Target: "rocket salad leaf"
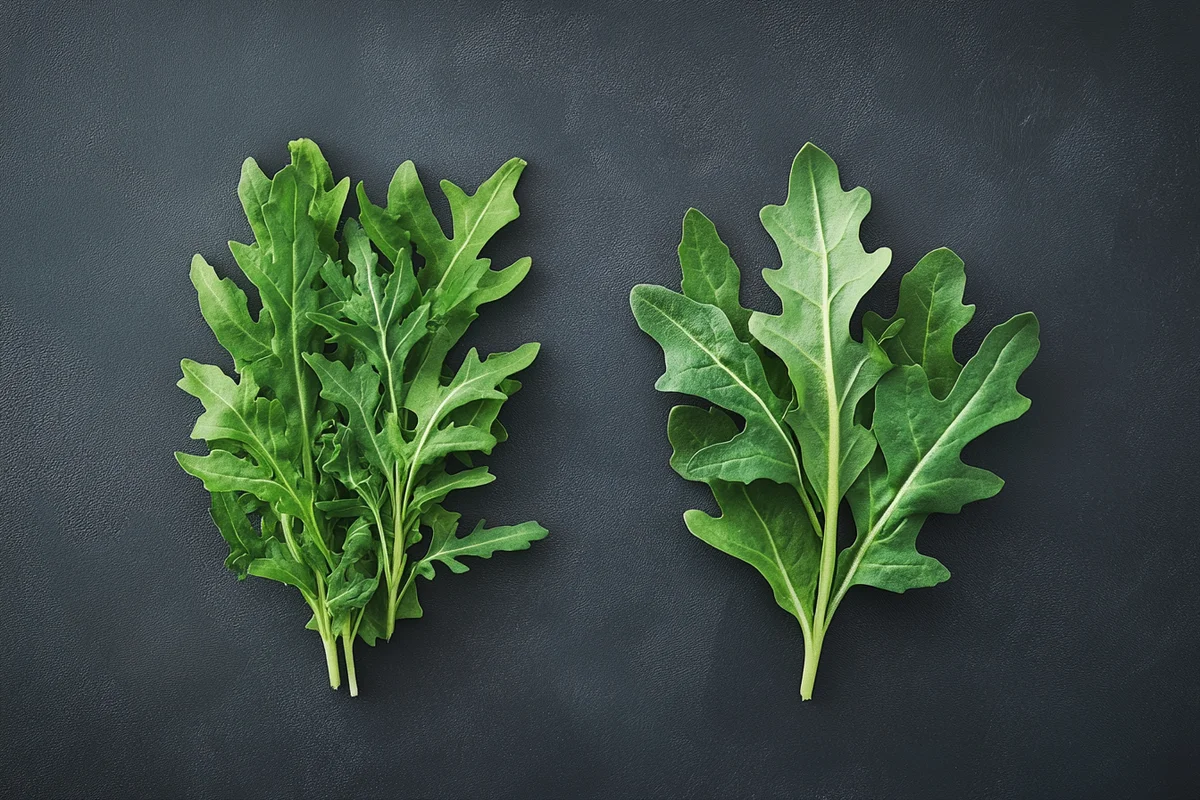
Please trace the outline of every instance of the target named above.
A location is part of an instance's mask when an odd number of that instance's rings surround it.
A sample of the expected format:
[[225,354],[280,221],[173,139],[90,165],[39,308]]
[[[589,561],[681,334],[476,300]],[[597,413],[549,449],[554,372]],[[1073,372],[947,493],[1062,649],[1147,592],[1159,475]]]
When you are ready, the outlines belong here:
[[[483,305],[511,292],[529,270],[529,258],[497,271],[479,252],[496,231],[519,215],[512,191],[526,162],[511,159],[472,196],[443,181],[453,214],[454,238],[443,235],[410,161],[396,171],[386,208],[374,207],[358,185],[362,225],[351,218],[337,233],[350,181],[337,182],[316,144],[304,139],[290,143],[291,162],[270,179],[248,158],[238,191],[256,241],[252,244],[229,243],[238,267],[257,289],[262,307],[254,314],[245,293],[196,255],[191,273],[203,316],[233,360],[236,380],[217,367],[184,360],[181,387],[205,406],[191,436],[208,442],[208,455],[176,454],[178,462],[212,493],[212,518],[231,549],[226,564],[239,575],[271,579],[297,588],[313,613],[309,624],[323,639],[331,687],[341,683],[337,641],[341,640],[351,694],[358,694],[352,646],[357,637],[369,643],[392,636],[396,620],[421,616],[413,578],[433,579],[435,560],[460,573],[468,568],[459,558],[527,548],[547,532],[534,522],[457,534],[458,516],[440,506],[451,491],[491,482],[487,466],[447,470],[449,456],[466,461],[474,451],[487,453],[507,435],[496,418],[503,402],[520,387],[512,376],[533,362],[538,344],[482,358],[472,348],[457,369],[446,358]],[[424,259],[421,269],[414,269],[413,250]]]
[[[861,299],[888,268],[890,250],[864,251],[857,232],[871,202],[865,188],[843,191],[835,163],[821,150],[807,143],[793,162],[786,203],[762,209],[761,220],[780,252],[782,267],[763,271],[764,280],[782,301],[780,315],[744,310],[739,299],[740,274],[711,222],[695,209],[685,215],[680,253],[682,294],[651,284],[634,287],[630,297],[637,324],[663,347],[666,369],[655,388],[706,399],[713,407],[676,406],[667,420],[673,467],[683,478],[709,483],[722,514],[717,518],[693,509],[684,515],[689,530],[705,542],[754,566],[769,582],[779,605],[798,619],[806,649],[800,696],[810,700],[822,646],[834,613],[850,587],[863,584],[897,592],[934,585],[950,577],[944,565],[916,550],[915,538],[929,513],[957,513],[963,504],[995,495],[1003,483],[996,475],[961,462],[962,447],[988,429],[1018,417],[1030,406],[1015,384],[1038,350],[1038,323],[1032,313],[1021,314],[994,329],[964,367],[954,357],[954,337],[972,318],[974,307],[962,304],[965,275],[962,261],[948,249],[933,250],[902,279],[897,311],[888,319],[867,311],[861,341],[851,336],[850,325]],[[854,543],[838,552],[838,511],[847,501],[859,532]]]

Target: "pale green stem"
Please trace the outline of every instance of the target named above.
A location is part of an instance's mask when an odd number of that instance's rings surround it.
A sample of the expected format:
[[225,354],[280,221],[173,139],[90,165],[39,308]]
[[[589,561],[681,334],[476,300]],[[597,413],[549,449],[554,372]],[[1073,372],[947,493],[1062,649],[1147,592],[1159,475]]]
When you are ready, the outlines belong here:
[[300,563],[303,563],[299,548],[294,538],[292,527],[292,519],[291,515],[285,514],[280,514],[280,525],[284,535],[286,545],[293,559]]
[[801,697],[806,700],[811,698],[824,637],[828,627],[828,608],[836,566],[837,546],[838,508],[840,502],[838,462],[834,455],[839,453],[839,430],[836,422],[832,422],[830,428],[830,450],[831,456],[827,480],[828,484],[824,506],[824,523],[816,605],[814,613],[811,649],[807,647],[801,686]]
[[330,685],[335,690],[339,688],[340,684],[340,674],[337,650],[336,645],[336,638],[332,638],[324,633],[322,633],[322,638],[327,666]]
[[817,598],[814,616],[814,636],[818,651],[826,625],[828,608],[836,566],[837,548],[837,520],[836,489],[830,491],[827,501],[827,510],[825,515]]
[[819,661],[820,644],[805,640],[805,653],[802,677],[800,688],[800,693],[802,700],[811,700]]
[[379,535],[381,544],[382,569],[385,575],[388,575],[390,580],[390,562],[387,544],[386,533],[379,509],[376,507],[372,506],[372,510]]
[[398,462],[394,467],[391,489],[393,508],[393,553],[391,561],[392,569],[388,574],[388,592],[386,638],[389,639],[394,631],[399,594],[399,584],[403,571],[405,559],[405,550],[404,546],[405,532],[404,517],[407,512],[407,486],[402,494],[400,479],[400,466]]
[[350,694],[353,698],[358,695],[358,691],[353,653],[354,632],[348,618],[342,636],[343,649],[346,663],[346,670]]
[[330,629],[330,622],[326,604],[324,581],[321,576],[317,574],[317,601],[314,607],[314,614],[317,621],[318,631],[323,641],[331,688],[336,689],[340,687],[341,678],[336,646],[338,636]]
[[806,651],[800,692],[803,700],[811,699],[821,651],[825,634],[828,628],[827,610],[831,592],[837,557],[837,520],[836,487],[828,491],[826,505],[825,519],[824,531],[822,535],[822,548],[816,607],[814,614],[811,647],[806,641]]

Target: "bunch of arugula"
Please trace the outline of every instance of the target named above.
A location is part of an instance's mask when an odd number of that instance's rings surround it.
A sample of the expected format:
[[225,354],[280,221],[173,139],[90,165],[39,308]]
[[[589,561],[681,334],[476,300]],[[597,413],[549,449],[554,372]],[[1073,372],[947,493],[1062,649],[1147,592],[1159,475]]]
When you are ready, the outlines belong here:
[[[456,370],[446,360],[484,304],[506,296],[529,273],[528,257],[498,271],[478,255],[487,241],[520,213],[512,193],[526,162],[510,159],[471,196],[446,180],[441,185],[451,207],[454,236],[448,239],[434,216],[412,162],[401,164],[390,184],[386,208],[372,205],[361,183],[357,186],[361,223],[350,218],[337,234],[350,179],[335,182],[330,167],[313,141],[290,142],[291,163],[269,179],[251,158],[243,164],[239,194],[256,243],[229,243],[237,266],[259,293],[262,308],[254,317],[245,293],[197,254],[190,269],[203,316],[233,360],[236,382],[219,367],[183,360],[181,388],[201,401],[205,409],[190,435],[208,442],[209,455],[175,454],[180,464],[212,493],[212,517],[231,550],[226,565],[237,573],[278,581],[297,588],[313,612],[309,624],[323,640],[331,687],[341,685],[337,641],[341,638],[350,692],[358,694],[352,647],[357,636],[370,645],[393,634],[396,620],[422,616],[414,577],[433,578],[438,561],[457,574],[469,568],[459,558],[525,548],[548,532],[535,522],[457,533],[459,516],[441,505],[451,491],[490,483],[495,477],[471,461],[471,453],[489,453],[506,435],[497,413],[520,385],[512,376],[533,362],[537,343],[481,359],[473,347]],[[464,468],[447,468],[452,457]]]
[[[851,337],[850,324],[859,302],[888,266],[891,254],[885,247],[867,254],[857,234],[871,203],[866,189],[842,190],[836,164],[809,142],[793,162],[786,203],[764,208],[760,219],[780,250],[782,268],[763,270],[764,281],[781,299],[782,314],[771,315],[741,307],[740,272],[710,221],[694,208],[686,213],[679,252],[683,294],[644,284],[632,289],[631,305],[639,326],[663,347],[666,369],[656,389],[693,395],[713,404],[707,409],[685,404],[672,408],[668,422],[672,466],[683,478],[709,484],[722,513],[715,518],[695,509],[684,514],[689,531],[705,542],[754,566],[770,583],[777,603],[798,619],[806,648],[800,696],[810,700],[825,634],[842,599],[853,585],[868,585],[895,592],[936,585],[950,577],[945,566],[916,549],[915,538],[929,513],[957,513],[965,503],[994,496],[1004,483],[996,475],[961,462],[962,447],[988,429],[1021,416],[1030,405],[1015,384],[1038,350],[1038,323],[1032,313],[1020,314],[993,329],[964,367],[953,354],[954,338],[973,317],[974,306],[962,304],[965,276],[962,261],[947,248],[930,252],[902,279],[897,310],[888,320],[868,311],[862,320],[863,342]],[[854,543],[838,551],[838,516],[843,500],[849,503],[858,533]]]

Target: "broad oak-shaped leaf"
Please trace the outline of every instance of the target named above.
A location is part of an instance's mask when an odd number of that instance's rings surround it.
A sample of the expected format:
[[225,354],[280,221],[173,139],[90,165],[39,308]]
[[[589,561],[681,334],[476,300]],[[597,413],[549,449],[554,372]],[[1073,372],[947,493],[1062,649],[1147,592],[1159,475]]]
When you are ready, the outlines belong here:
[[882,452],[854,486],[849,496],[859,533],[857,541],[839,555],[837,592],[833,602],[834,608],[852,584],[870,585],[896,592],[934,585],[949,577],[949,572],[937,561],[916,551],[915,538],[926,516],[931,513],[957,513],[968,502],[989,498],[999,492],[1004,482],[991,472],[964,464],[959,457],[964,446],[991,428],[1022,416],[1031,403],[1016,390],[1017,381],[1038,351],[1038,323],[1033,314],[1024,313],[993,329],[964,368],[944,400],[931,393],[931,381],[919,364],[897,367],[881,380],[876,390],[873,432]]
[[[673,467],[683,478],[709,483],[722,514],[716,518],[696,510],[684,514],[688,530],[707,543],[754,566],[769,581],[778,604],[798,619],[806,648],[801,697],[811,698],[822,645],[835,611],[851,585],[868,585],[895,591],[933,585],[949,577],[944,565],[916,550],[916,536],[929,513],[956,513],[964,503],[993,496],[1002,484],[993,474],[961,463],[961,447],[991,427],[1020,416],[1029,405],[1015,384],[1038,350],[1037,320],[1028,313],[996,328],[964,368],[954,355],[954,338],[973,317],[974,307],[962,304],[965,275],[961,259],[945,248],[928,253],[901,281],[899,307],[889,319],[867,311],[861,341],[851,334],[851,322],[864,295],[885,272],[891,255],[885,247],[868,254],[859,240],[858,230],[871,204],[866,189],[843,190],[836,165],[824,152],[807,143],[793,162],[785,204],[763,208],[761,221],[776,243],[783,264],[763,271],[765,282],[781,299],[780,315],[745,310],[740,301],[741,274],[711,221],[693,209],[686,213],[679,250],[683,294],[647,284],[633,288],[630,305],[640,327],[663,347],[666,369],[655,388],[696,396],[712,407],[676,406],[667,420]],[[838,554],[837,514],[847,500],[859,530],[855,542]]]
[[891,254],[885,247],[868,255],[858,239],[858,229],[870,206],[870,194],[860,187],[847,193],[841,188],[837,167],[822,150],[806,145],[793,163],[787,200],[783,206],[766,206],[760,216],[781,254],[782,268],[762,271],[765,280],[782,301],[782,313],[776,317],[755,311],[750,320],[751,333],[785,362],[798,399],[787,419],[798,439],[805,470],[823,509],[835,511],[848,487],[869,462],[875,446],[868,431],[853,422],[857,404],[889,367],[887,359],[850,335],[850,321],[861,298],[886,270]]

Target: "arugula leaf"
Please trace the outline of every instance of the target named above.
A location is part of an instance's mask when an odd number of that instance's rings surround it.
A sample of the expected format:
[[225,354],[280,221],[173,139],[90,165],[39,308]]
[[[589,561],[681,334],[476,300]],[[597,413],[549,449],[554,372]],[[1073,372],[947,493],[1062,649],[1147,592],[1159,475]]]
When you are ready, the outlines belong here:
[[[745,310],[740,303],[740,272],[711,222],[694,209],[686,214],[679,252],[683,294],[644,284],[631,290],[631,307],[639,326],[663,347],[666,369],[655,388],[692,395],[714,405],[673,407],[668,422],[672,466],[683,478],[708,483],[722,512],[720,518],[689,510],[684,521],[697,538],[754,566],[769,581],[778,604],[798,619],[806,648],[801,697],[810,700],[824,638],[837,607],[851,586],[867,585],[898,592],[939,583],[950,575],[941,563],[917,551],[914,540],[930,513],[957,513],[963,504],[995,495],[1003,483],[994,474],[961,463],[962,446],[985,431],[1022,415],[1030,402],[1016,391],[1016,382],[1038,351],[1038,328],[1033,314],[1023,314],[994,329],[964,368],[954,356],[954,338],[973,317],[974,307],[962,304],[965,275],[961,259],[944,247],[927,255],[902,279],[898,310],[888,319],[867,311],[861,341],[850,335],[851,321],[862,298],[887,269],[890,251],[865,252],[857,233],[871,203],[865,188],[843,191],[835,162],[810,142],[793,161],[785,204],[763,208],[760,219],[779,249],[782,267],[762,271],[766,283],[781,299],[780,315]],[[844,501],[850,504],[859,533],[854,543],[838,552],[838,513]]]
[[840,553],[838,568],[839,587],[833,601],[833,609],[852,584],[870,585],[896,592],[933,585],[949,577],[948,571],[935,560],[915,551],[915,536],[929,513],[957,513],[965,503],[985,499],[998,493],[1004,482],[991,472],[963,464],[959,455],[966,444],[992,427],[1018,418],[1028,409],[1030,401],[1016,391],[1017,379],[1033,360],[1038,348],[1038,322],[1033,315],[1026,312],[992,330],[944,399],[939,400],[931,391],[931,381],[920,364],[895,368],[877,386],[873,431],[883,458],[859,479],[850,500],[860,534],[854,545]]
[[721,240],[714,224],[701,212],[693,208],[687,211],[684,218],[682,238],[677,250],[683,275],[681,286],[684,295],[698,302],[715,306],[727,317],[738,338],[744,342],[753,342],[749,329],[750,310],[743,308],[740,301],[741,274],[730,254],[728,246]]
[[846,490],[869,461],[875,447],[868,431],[852,421],[857,404],[889,367],[886,358],[875,357],[869,345],[851,338],[849,323],[862,296],[885,271],[891,255],[885,248],[868,255],[857,238],[858,228],[870,206],[870,195],[861,187],[848,193],[842,191],[835,163],[816,147],[802,148],[793,165],[786,204],[765,207],[759,216],[778,247],[783,264],[779,270],[763,270],[764,279],[782,301],[782,315],[752,314],[749,326],[754,336],[785,362],[797,397],[796,410],[787,417],[799,443],[806,473],[829,520],[836,526],[836,510]]
[[738,339],[727,317],[721,310],[659,286],[636,286],[631,295],[631,307],[640,327],[663,345],[667,370],[654,386],[661,391],[693,394],[737,413],[744,420],[744,428],[726,440],[716,441],[691,453],[681,474],[692,480],[723,480],[748,482],[761,477],[782,483],[799,482],[799,456],[784,422],[787,402],[772,391],[761,361],[750,345]]
[[717,519],[697,510],[685,512],[685,523],[693,534],[707,543],[754,566],[771,585],[777,602],[796,618],[810,640],[814,614],[813,605],[820,558],[820,540],[803,513],[797,492],[790,487],[762,480],[747,484],[712,481],[711,487],[723,515]]
[[527,162],[511,158],[470,197],[446,180],[441,186],[451,205],[454,237],[446,237],[431,208],[412,162],[405,162],[397,170],[389,186],[387,208],[373,206],[361,182],[357,188],[362,226],[375,246],[394,266],[415,251],[425,263],[416,275],[423,298],[432,299],[428,335],[415,349],[413,386],[424,392],[440,383],[445,358],[477,317],[479,306],[503,298],[525,278],[532,264],[527,256],[500,270],[491,270],[490,260],[477,258],[484,244],[502,227],[520,214],[512,191]]
[[[197,254],[190,270],[203,316],[233,360],[235,378],[215,366],[183,360],[181,387],[205,407],[191,434],[209,444],[208,455],[176,453],[179,464],[212,491],[212,517],[231,550],[225,564],[241,578],[253,575],[297,588],[312,612],[308,626],[322,637],[331,687],[340,685],[339,637],[352,696],[358,692],[352,646],[357,637],[370,645],[392,634],[396,620],[421,617],[413,578],[433,579],[433,562],[464,572],[461,556],[489,557],[494,551],[524,549],[547,532],[532,522],[456,535],[458,516],[440,507],[451,492],[493,481],[487,467],[471,465],[471,453],[488,452],[507,435],[497,418],[503,402],[521,387],[511,376],[530,365],[539,348],[534,344],[483,358],[472,348],[456,370],[445,362],[482,305],[504,296],[526,276],[529,258],[496,272],[480,254],[490,237],[519,214],[512,190],[526,162],[511,159],[472,196],[445,181],[455,235],[443,235],[410,161],[396,171],[385,210],[371,205],[359,183],[362,224],[350,218],[337,235],[350,179],[338,181],[314,142],[300,140],[290,143],[291,162],[269,179],[250,158],[243,165],[238,193],[254,234],[253,244],[229,243],[237,266],[258,291],[261,308],[252,309],[246,293]],[[447,469],[450,455],[468,464],[467,470]],[[424,540],[424,552],[409,552]]]
[[265,551],[265,542],[255,533],[249,517],[239,502],[235,493],[229,492],[214,492],[211,497],[211,516],[230,548],[230,553],[225,563],[226,567],[236,572],[240,581],[247,576],[249,565],[256,559],[262,557]]
[[[357,188],[363,222],[373,242],[394,265],[411,242],[424,259],[425,265],[418,276],[422,292],[434,298],[433,317],[443,316],[483,288],[495,288],[502,274],[490,271],[490,260],[478,257],[483,246],[505,225],[519,217],[519,207],[512,196],[518,179],[527,163],[515,158],[507,162],[471,196],[447,180],[440,185],[451,207],[454,237],[446,237],[429,204],[413,163],[408,160],[397,169],[388,191],[388,207],[382,210],[370,203],[362,183]],[[529,267],[528,259],[522,259],[509,269],[520,266],[509,280],[521,281]]]
[[950,390],[962,369],[953,352],[954,337],[973,319],[975,306],[962,304],[965,282],[965,271],[963,261],[948,248],[939,248],[926,255],[902,278],[897,311],[890,319],[885,320],[870,310],[863,317],[863,327],[879,340],[890,326],[901,320],[905,322],[895,336],[881,344],[893,364],[900,365],[920,364],[929,377],[930,387],[936,397],[942,400]]
[[[456,371],[447,367],[446,358],[484,304],[507,294],[528,273],[529,258],[496,272],[480,254],[486,241],[520,213],[512,191],[526,162],[512,158],[470,196],[449,182],[441,182],[451,208],[453,236],[447,237],[436,220],[411,161],[401,165],[390,184],[386,209],[372,205],[361,182],[357,188],[363,227],[348,221],[344,234],[354,281],[339,283],[340,297],[325,311],[309,314],[343,350],[337,360],[315,353],[306,357],[321,383],[321,396],[340,408],[350,440],[381,491],[363,492],[358,477],[339,478],[369,511],[375,530],[386,596],[364,638],[392,637],[396,620],[421,616],[412,582],[423,560],[408,551],[422,540],[421,525],[432,526],[439,505],[453,490],[482,485],[494,479],[485,467],[471,467],[471,453],[489,453],[506,435],[496,418],[503,403],[521,386],[511,376],[531,365],[540,345],[527,344],[510,353],[493,353],[483,360],[472,347]],[[442,546],[444,529],[433,526],[425,551]],[[455,472],[445,468],[450,456],[465,462],[470,468]],[[380,262],[371,245],[383,254],[391,269]],[[422,265],[414,276],[413,251]],[[356,474],[348,463],[340,474]],[[527,535],[524,547],[540,536]]]
[[[228,279],[220,279],[201,256],[193,258],[192,275],[203,315],[222,346],[232,354],[237,382],[217,367],[183,360],[180,387],[201,401],[205,409],[192,431],[192,438],[206,440],[211,452],[204,457],[177,452],[178,463],[213,492],[213,517],[231,547],[229,564],[238,572],[281,582],[301,590],[323,641],[330,684],[336,688],[341,682],[334,626],[326,592],[345,533],[326,521],[315,505],[322,482],[314,456],[318,433],[331,423],[317,403],[317,381],[303,356],[322,347],[327,334],[308,318],[309,310],[320,308],[328,291],[320,274],[337,256],[336,228],[349,187],[348,179],[334,184],[332,173],[316,145],[304,139],[290,143],[291,163],[269,179],[251,158],[243,164],[239,195],[256,239],[253,244],[229,243],[237,265],[257,290],[263,306],[254,316],[245,294]],[[261,517],[261,535],[257,540],[248,534],[247,506]],[[352,693],[356,692],[351,653],[346,646]]]
[[329,576],[327,606],[337,629],[349,623],[351,613],[364,607],[372,597],[378,584],[379,573],[366,562],[374,561],[373,540],[368,519],[358,519],[348,529],[339,562]]
[[457,559],[468,556],[490,558],[493,553],[500,551],[514,551],[528,549],[532,542],[543,538],[549,534],[547,530],[535,522],[527,522],[516,525],[485,529],[482,519],[471,532],[461,537],[456,535],[460,515],[435,506],[426,516],[432,532],[427,554],[414,566],[414,572],[431,581],[435,575],[434,562],[441,562],[456,574],[467,572],[469,567]]
[[406,316],[405,309],[417,288],[407,249],[400,251],[394,273],[381,273],[378,269],[378,256],[372,251],[369,239],[356,222],[349,220],[344,229],[349,259],[354,268],[354,285],[345,287],[346,295],[336,307],[345,319],[325,313],[309,314],[312,319],[330,332],[332,341],[344,344],[361,354],[382,379],[393,403],[404,380],[402,370],[406,357],[416,343],[427,334],[428,304],[421,305]]
[[313,573],[298,559],[286,552],[284,547],[276,540],[272,539],[267,544],[265,556],[252,561],[249,566],[249,574],[287,584],[299,589],[306,601],[313,605],[318,604],[317,588]]

